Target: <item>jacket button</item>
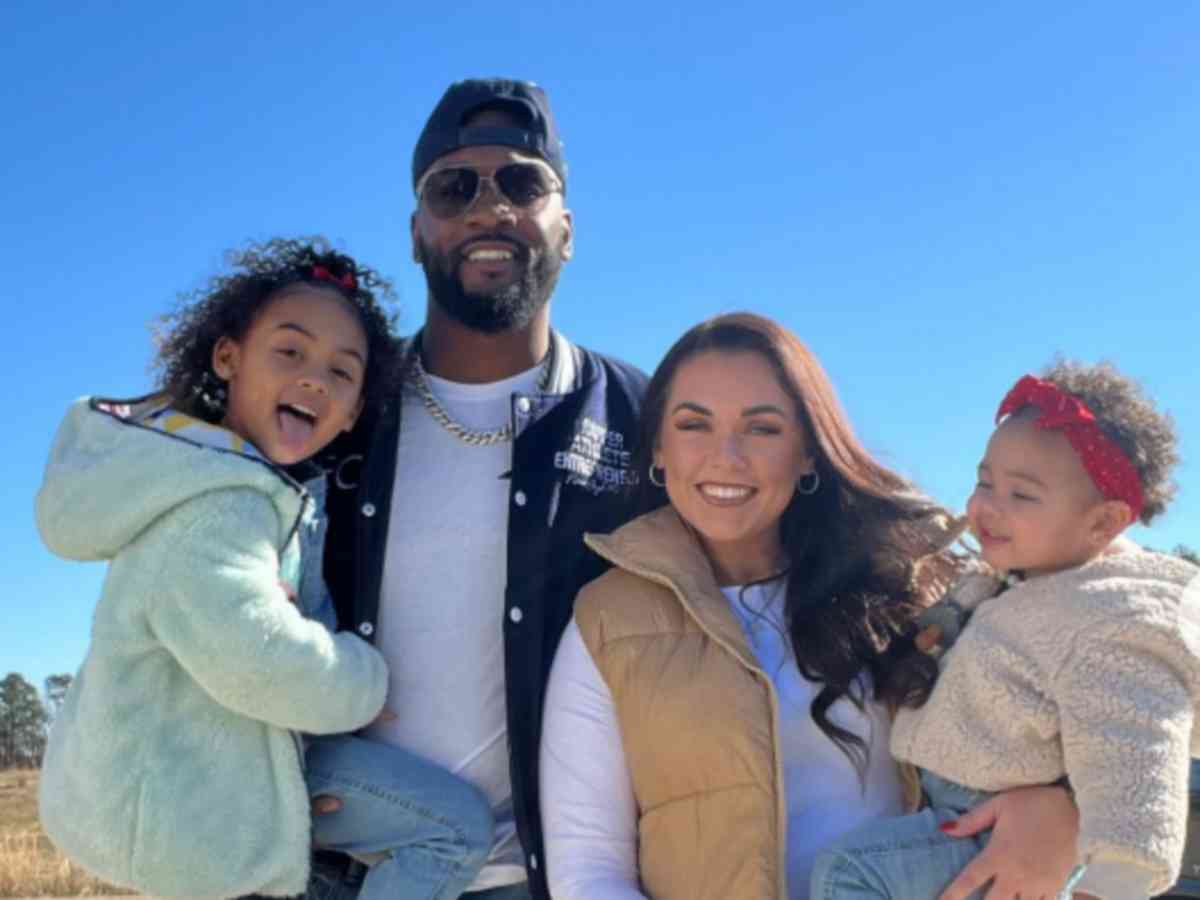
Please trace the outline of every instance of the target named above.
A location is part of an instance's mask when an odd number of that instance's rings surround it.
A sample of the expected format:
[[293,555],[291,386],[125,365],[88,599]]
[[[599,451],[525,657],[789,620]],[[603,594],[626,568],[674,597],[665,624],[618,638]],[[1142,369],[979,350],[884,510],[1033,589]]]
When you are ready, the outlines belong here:
[[516,402],[517,411],[522,414],[528,414],[532,405],[528,397],[520,397]]
[[360,634],[367,637],[372,636],[374,629],[372,622],[367,621],[360,624],[358,629]]
[[529,859],[529,865],[531,869],[536,870],[538,869],[538,860],[536,854],[531,853]]
[[523,618],[523,612],[520,607],[515,606],[510,609],[509,616],[510,620],[515,624],[521,622]]
[[514,494],[513,499],[515,504],[520,507],[524,507],[527,502],[527,496],[522,490],[517,490]]
[[361,510],[362,515],[369,518],[374,516],[376,512],[376,508],[374,504],[370,502],[367,502],[362,505]]

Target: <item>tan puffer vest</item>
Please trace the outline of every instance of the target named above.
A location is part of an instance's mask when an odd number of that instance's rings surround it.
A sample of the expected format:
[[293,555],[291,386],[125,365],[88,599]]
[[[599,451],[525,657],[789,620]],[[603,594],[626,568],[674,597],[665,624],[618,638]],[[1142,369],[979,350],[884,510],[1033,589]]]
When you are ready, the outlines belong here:
[[654,900],[755,900],[785,897],[785,822],[775,694],[715,580],[707,557],[673,510],[668,507],[642,517],[608,536],[586,536],[588,546],[617,566],[582,590],[574,610],[583,638],[612,693],[639,813],[639,865],[643,889]]
[[639,867],[643,890],[654,900],[786,900],[786,813],[775,692],[715,580],[707,555],[673,509],[666,507],[631,522],[609,536],[587,535],[587,545],[616,566],[582,589],[574,611],[584,641],[613,696],[625,754],[639,811]]

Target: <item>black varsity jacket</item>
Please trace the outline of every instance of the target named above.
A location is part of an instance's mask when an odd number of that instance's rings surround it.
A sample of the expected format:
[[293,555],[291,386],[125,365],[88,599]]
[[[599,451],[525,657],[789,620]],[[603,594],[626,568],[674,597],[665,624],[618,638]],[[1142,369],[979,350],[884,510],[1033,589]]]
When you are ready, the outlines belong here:
[[[507,693],[507,721],[515,818],[534,898],[549,898],[544,875],[538,792],[538,756],[543,698],[550,665],[579,589],[607,567],[582,544],[583,532],[610,532],[641,511],[632,507],[630,489],[640,476],[630,466],[645,375],[634,367],[579,347],[553,332],[555,355],[547,393],[514,395],[512,402],[514,440],[509,489],[510,507],[503,626]],[[327,507],[330,521],[324,556],[324,571],[342,627],[372,641],[378,614],[394,475],[405,460],[396,458],[400,423],[399,402],[387,404],[375,422],[363,422],[337,447],[341,461],[328,475]]]

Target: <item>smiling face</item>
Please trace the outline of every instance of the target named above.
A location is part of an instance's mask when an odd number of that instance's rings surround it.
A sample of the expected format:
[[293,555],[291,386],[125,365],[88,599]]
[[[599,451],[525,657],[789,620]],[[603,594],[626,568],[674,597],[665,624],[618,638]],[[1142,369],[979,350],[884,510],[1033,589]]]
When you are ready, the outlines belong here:
[[814,470],[806,434],[793,402],[769,361],[757,352],[704,351],[681,363],[672,380],[654,454],[655,465],[665,470],[666,491],[673,507],[697,532],[722,584],[745,583],[772,575],[786,566],[780,532],[780,518],[792,499],[798,478]]
[[[503,195],[490,177],[480,185],[479,194],[464,212],[449,218],[440,218],[431,210],[429,198],[421,197],[412,221],[413,254],[424,267],[430,298],[442,312],[473,329],[490,333],[525,327],[544,306],[554,289],[562,263],[572,256],[572,221],[560,190],[554,190],[529,207],[520,207]],[[431,167],[430,172],[461,166],[471,167],[483,176],[492,176],[502,167],[518,161],[550,169],[541,159],[504,146],[471,146],[440,157]],[[513,126],[512,116],[493,109],[470,119],[471,127]]]
[[977,485],[967,504],[968,519],[986,561],[999,571],[1020,570],[1030,577],[1078,566],[1102,551],[1128,520],[1126,505],[1109,502],[1099,493],[1066,437],[1060,431],[1035,427],[1030,416],[1017,414],[1004,421],[992,435],[979,468]]
[[287,465],[309,458],[322,449],[341,432],[351,429],[361,409],[367,357],[367,336],[355,312],[336,291],[301,285],[276,296],[258,315],[240,340],[222,336],[213,349],[213,371],[228,382],[228,401],[222,425],[251,442],[259,452],[276,464]]

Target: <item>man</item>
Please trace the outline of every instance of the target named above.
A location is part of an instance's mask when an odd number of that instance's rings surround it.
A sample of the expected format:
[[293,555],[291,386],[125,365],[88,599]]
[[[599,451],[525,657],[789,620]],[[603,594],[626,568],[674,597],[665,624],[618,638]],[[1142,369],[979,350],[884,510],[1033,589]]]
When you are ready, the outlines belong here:
[[360,423],[329,483],[330,528],[324,566],[343,628],[353,628],[385,653],[391,674],[388,709],[396,718],[375,723],[367,735],[403,748],[460,775],[484,792],[492,806],[497,826],[491,856],[467,895],[490,900],[546,896],[537,789],[537,758],[543,694],[549,666],[578,589],[604,567],[581,543],[583,531],[611,531],[631,515],[623,490],[637,478],[628,465],[644,376],[637,370],[574,345],[550,328],[550,301],[562,265],[573,252],[573,220],[565,204],[567,167],[546,95],[530,82],[488,79],[453,83],[432,113],[414,150],[412,176],[417,205],[411,221],[413,256],[425,270],[428,292],[426,324],[404,347],[403,388],[377,421]]

